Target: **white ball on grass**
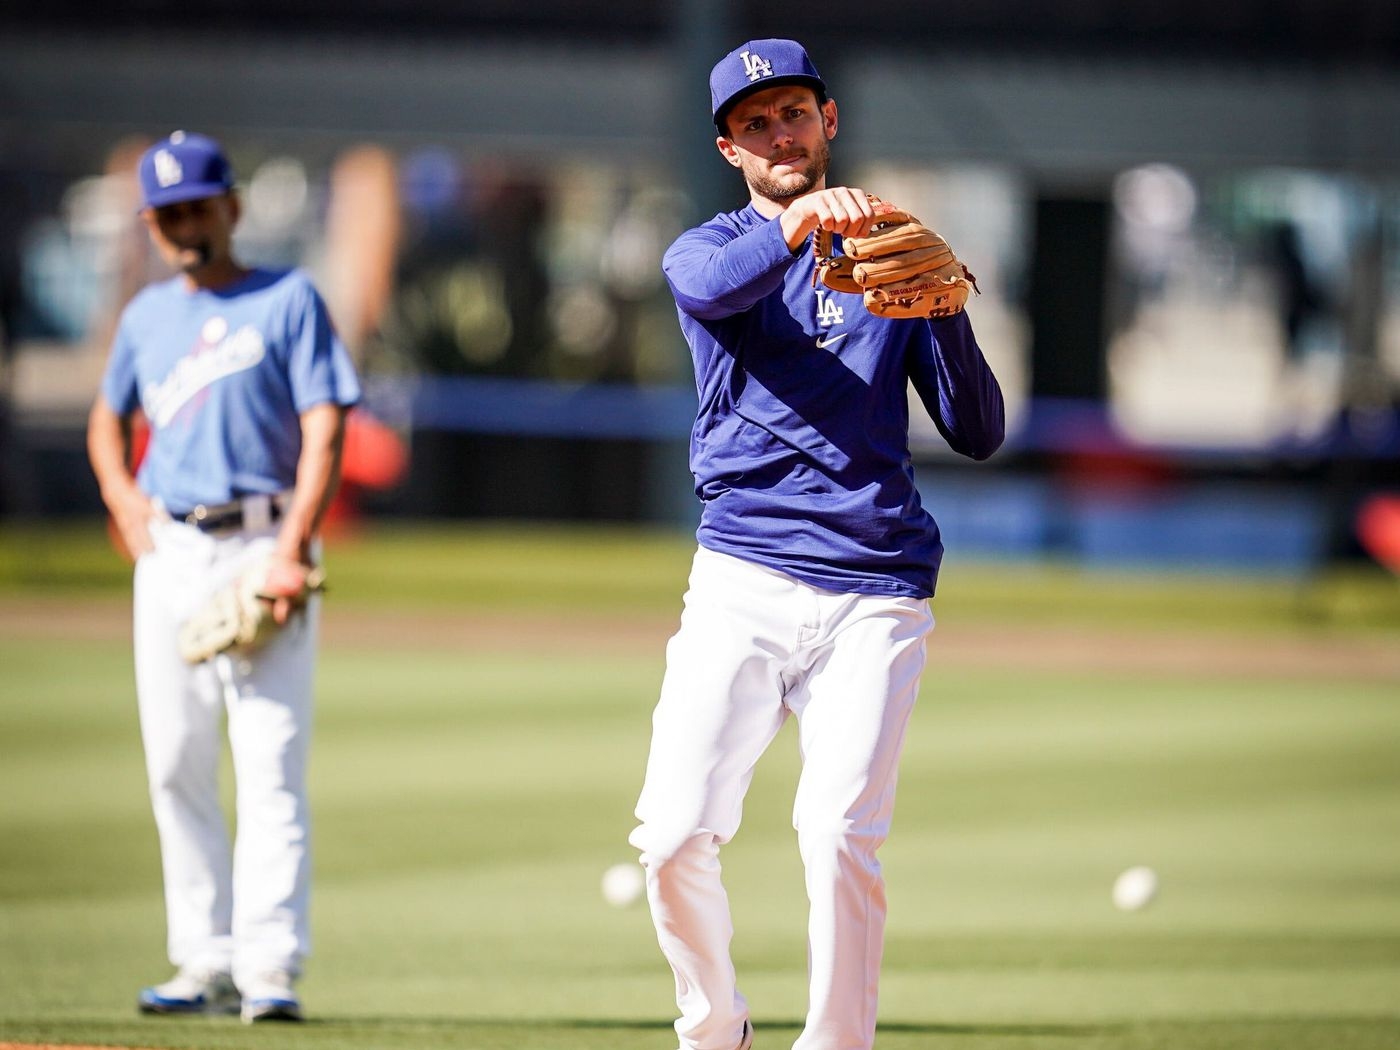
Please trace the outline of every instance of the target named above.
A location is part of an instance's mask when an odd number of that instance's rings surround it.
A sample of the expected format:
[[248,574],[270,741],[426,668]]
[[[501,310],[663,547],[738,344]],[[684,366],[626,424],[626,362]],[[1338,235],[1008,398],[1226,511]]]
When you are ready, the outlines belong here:
[[1124,911],[1137,911],[1151,903],[1157,894],[1159,885],[1158,876],[1152,868],[1145,866],[1134,866],[1122,872],[1113,883],[1112,898],[1115,906]]
[[645,887],[643,871],[638,863],[619,863],[608,868],[603,875],[601,885],[602,895],[607,902],[617,908],[625,908],[636,902],[643,895]]

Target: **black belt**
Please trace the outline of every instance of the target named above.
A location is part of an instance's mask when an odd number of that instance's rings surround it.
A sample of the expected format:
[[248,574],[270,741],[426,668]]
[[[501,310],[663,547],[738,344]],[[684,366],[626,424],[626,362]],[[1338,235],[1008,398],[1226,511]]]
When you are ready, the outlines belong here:
[[[228,503],[210,506],[206,505],[199,505],[187,513],[172,516],[205,532],[215,532],[242,528],[245,518],[244,501],[240,499]],[[268,507],[268,521],[273,522],[280,520],[284,513],[278,498],[271,497]]]

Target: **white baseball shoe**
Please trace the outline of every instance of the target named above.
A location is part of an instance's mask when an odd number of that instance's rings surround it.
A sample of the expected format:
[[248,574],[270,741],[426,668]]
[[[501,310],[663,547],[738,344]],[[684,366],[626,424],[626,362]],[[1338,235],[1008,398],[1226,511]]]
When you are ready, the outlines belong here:
[[293,990],[294,976],[286,971],[272,971],[261,974],[240,986],[243,993],[241,1019],[246,1024],[250,1024],[273,1021],[296,1022],[303,1020],[300,1002]]
[[751,1050],[754,1040],[754,1032],[751,1022],[746,1018],[744,1024],[743,1035],[740,1043],[736,1050]]
[[181,969],[172,979],[159,985],[143,988],[138,996],[138,1010],[146,1014],[197,1014],[238,1012],[241,998],[228,972]]

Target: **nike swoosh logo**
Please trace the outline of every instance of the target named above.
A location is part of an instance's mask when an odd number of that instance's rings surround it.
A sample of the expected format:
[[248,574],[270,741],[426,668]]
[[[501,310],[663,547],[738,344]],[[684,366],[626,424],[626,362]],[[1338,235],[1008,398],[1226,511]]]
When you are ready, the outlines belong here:
[[817,348],[824,349],[830,348],[843,339],[850,333],[844,333],[830,338],[826,336],[819,336],[816,341]]

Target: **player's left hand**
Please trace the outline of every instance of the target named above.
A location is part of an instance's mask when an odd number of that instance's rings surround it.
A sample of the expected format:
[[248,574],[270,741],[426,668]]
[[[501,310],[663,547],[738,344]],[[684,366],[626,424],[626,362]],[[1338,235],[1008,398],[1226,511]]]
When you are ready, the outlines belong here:
[[182,657],[190,664],[196,664],[228,650],[236,649],[246,653],[258,648],[287,623],[293,613],[304,607],[313,593],[324,589],[324,570],[275,554],[250,567],[236,580],[213,595],[180,629],[179,646]]
[[285,625],[292,614],[304,606],[312,591],[322,589],[324,574],[322,570],[303,561],[274,554],[261,568],[262,576],[262,586],[257,592],[257,598],[267,603],[273,622],[279,626]]

